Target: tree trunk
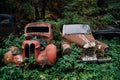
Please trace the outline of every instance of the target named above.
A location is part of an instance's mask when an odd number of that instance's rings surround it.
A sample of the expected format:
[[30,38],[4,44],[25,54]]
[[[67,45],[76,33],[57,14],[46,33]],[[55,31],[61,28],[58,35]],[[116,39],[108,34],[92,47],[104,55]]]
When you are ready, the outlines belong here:
[[45,13],[47,4],[47,0],[41,0],[42,3],[41,8],[42,6],[41,13],[41,18],[44,19],[45,19]]
[[40,18],[39,11],[37,6],[34,6],[35,12],[35,18],[36,20]]

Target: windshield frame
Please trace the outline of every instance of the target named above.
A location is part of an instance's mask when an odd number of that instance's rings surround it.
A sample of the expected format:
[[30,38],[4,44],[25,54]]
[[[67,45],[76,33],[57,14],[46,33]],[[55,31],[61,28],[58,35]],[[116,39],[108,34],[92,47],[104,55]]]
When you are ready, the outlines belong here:
[[67,25],[63,25],[63,29],[62,32],[63,30],[63,35],[68,34],[85,34],[83,33],[91,34],[91,30],[89,26],[90,25],[80,24],[69,24]]
[[[30,26],[26,28],[26,33],[48,33],[49,31],[49,27],[47,26]],[[29,30],[28,31],[28,29],[29,29]]]

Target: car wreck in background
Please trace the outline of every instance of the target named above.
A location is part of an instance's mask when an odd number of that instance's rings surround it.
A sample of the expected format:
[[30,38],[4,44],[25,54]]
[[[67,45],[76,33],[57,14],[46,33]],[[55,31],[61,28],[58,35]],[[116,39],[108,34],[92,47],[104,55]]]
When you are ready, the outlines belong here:
[[115,26],[110,26],[109,28],[100,30],[93,30],[92,32],[94,37],[97,38],[101,36],[102,38],[107,39],[111,39],[115,37],[118,37],[120,40],[120,21],[116,21],[114,25]]
[[0,46],[1,48],[3,44],[3,40],[9,36],[11,34],[16,34],[16,36],[19,32],[18,33],[18,28],[15,22],[15,18],[13,16],[6,14],[0,14]]
[[100,61],[104,60],[102,61],[107,61],[111,59],[110,57],[105,58],[105,56],[108,52],[109,47],[104,43],[101,42],[97,40],[96,41],[92,34],[90,29],[89,25],[81,24],[69,24],[67,25],[63,25],[62,34],[63,39],[62,43],[61,47],[62,45],[62,50],[63,54],[68,53],[69,53],[71,48],[70,44],[73,43],[74,43],[82,49],[83,53],[84,54],[80,55],[80,61]]
[[25,58],[29,58],[28,59],[32,57],[34,58],[35,63],[42,66],[47,65],[51,65],[55,64],[56,60],[56,50],[57,50],[55,45],[51,44],[53,38],[52,29],[51,25],[49,23],[41,22],[33,22],[35,23],[30,23],[26,25],[24,31],[25,39],[22,44],[21,47],[21,49],[18,48],[14,46],[11,46],[9,51],[4,54],[4,61],[6,64],[11,63],[13,63],[17,65],[17,66],[21,66]]

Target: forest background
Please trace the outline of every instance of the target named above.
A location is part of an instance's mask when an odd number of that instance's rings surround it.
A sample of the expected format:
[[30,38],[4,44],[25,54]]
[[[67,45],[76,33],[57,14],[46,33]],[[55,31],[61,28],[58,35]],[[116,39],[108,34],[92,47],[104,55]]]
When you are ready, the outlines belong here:
[[[10,14],[11,15],[15,17],[16,21],[16,22],[20,27],[22,32],[22,29],[23,31],[25,25],[30,22],[41,21],[45,21],[50,23],[53,25],[54,29],[56,29],[56,27],[61,28],[63,24],[76,23],[78,23],[89,24],[93,30],[105,29],[110,27],[110,26],[114,27],[116,23],[116,21],[120,21],[120,0],[1,0],[0,3],[0,13]],[[110,48],[109,56],[113,57],[112,58],[112,61],[107,63],[94,63],[90,64],[86,63],[81,63],[78,61],[78,57],[80,54],[81,50],[73,44],[72,46],[72,50],[73,49],[70,55],[66,55],[62,57],[58,57],[57,61],[55,65],[49,68],[41,69],[43,68],[36,68],[31,69],[26,66],[22,69],[18,69],[20,68],[13,66],[15,65],[4,65],[3,62],[3,55],[10,45],[13,45],[22,46],[20,45],[24,38],[23,36],[17,37],[13,40],[13,35],[10,35],[6,40],[6,45],[0,49],[0,61],[1,65],[0,70],[0,79],[3,80],[17,80],[15,79],[22,80],[51,80],[120,80],[120,42],[118,38],[114,38],[110,40],[108,40],[98,39],[108,44],[109,44]],[[60,53],[60,43],[61,37],[57,37],[59,34],[57,30],[54,30],[53,33],[55,34],[54,37],[54,41],[53,43],[57,45],[58,49],[58,56]]]

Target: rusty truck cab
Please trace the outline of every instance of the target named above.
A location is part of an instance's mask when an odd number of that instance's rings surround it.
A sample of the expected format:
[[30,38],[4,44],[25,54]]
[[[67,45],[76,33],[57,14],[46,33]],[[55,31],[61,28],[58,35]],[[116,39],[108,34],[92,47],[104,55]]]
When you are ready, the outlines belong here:
[[[8,63],[12,62],[19,66],[20,65],[21,65],[24,59],[24,58],[28,58],[28,59],[32,57],[34,57],[35,62],[38,64],[43,66],[47,64],[47,65],[51,65],[55,64],[56,58],[56,46],[51,43],[53,38],[52,29],[51,24],[44,22],[35,22],[31,23],[28,23],[25,27],[24,31],[25,39],[22,44],[21,49],[22,49],[21,52],[22,53],[16,54],[13,55],[13,50],[14,52],[15,48],[14,46],[11,50],[10,48],[10,51],[6,52],[4,58],[5,59],[5,63]],[[19,57],[16,57],[16,60],[14,60],[15,56],[18,56],[19,54]],[[10,60],[10,61],[7,59],[8,57]]]

